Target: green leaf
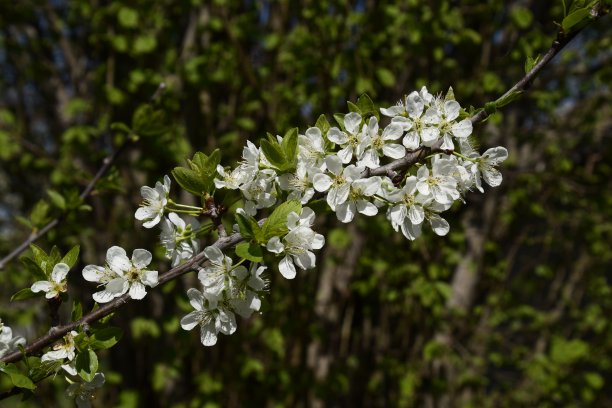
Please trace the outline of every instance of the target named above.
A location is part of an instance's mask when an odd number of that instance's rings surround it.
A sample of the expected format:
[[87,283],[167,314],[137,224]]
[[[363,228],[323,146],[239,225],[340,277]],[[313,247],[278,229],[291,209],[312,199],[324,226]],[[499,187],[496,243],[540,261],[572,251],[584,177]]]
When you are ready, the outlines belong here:
[[320,129],[322,134],[326,135],[331,126],[330,125],[325,115],[321,114],[317,120],[315,126]]
[[236,255],[240,257],[248,260],[254,262],[261,262],[263,259],[263,254],[260,246],[254,243],[242,242],[236,246],[235,251]]
[[240,232],[244,239],[249,240],[254,237],[254,233],[247,217],[249,216],[247,216],[236,212],[235,217],[236,221],[239,228]]
[[298,145],[298,128],[291,128],[285,135],[282,142],[281,147],[285,156],[286,164],[282,170],[289,171],[295,169],[297,161]]
[[300,202],[296,200],[292,200],[283,203],[276,208],[264,223],[262,228],[263,236],[263,241],[266,242],[271,238],[275,236],[283,237],[288,232],[287,223],[287,216],[292,212],[301,213],[301,209],[302,207]]
[[445,96],[444,100],[447,101],[455,100],[454,92],[452,87],[449,87],[449,88]]
[[19,369],[13,364],[9,364],[7,365],[0,365],[0,372],[3,372],[9,376],[13,385],[19,388],[23,388],[32,390],[36,388],[36,386],[29,377],[21,373]]
[[357,105],[361,111],[362,115],[364,115],[368,113],[374,113],[374,114],[378,112],[372,100],[369,96],[370,95],[363,93],[358,99]]
[[116,327],[106,327],[95,331],[90,337],[90,344],[92,348],[97,349],[106,349],[110,348],[116,344],[122,337],[123,333],[121,329]]
[[335,113],[333,116],[337,123],[338,123],[342,130],[346,130],[344,123],[344,118],[345,114],[341,113]]
[[48,189],[47,193],[52,203],[58,208],[62,210],[66,210],[66,201],[64,197],[59,193],[54,190]]
[[47,268],[43,267],[43,263],[47,264],[48,260],[48,256],[44,250],[39,247],[35,244],[30,244],[29,246],[32,252],[34,257],[34,261],[40,266],[43,271]]
[[50,219],[48,215],[49,208],[49,204],[43,200],[39,200],[34,206],[30,214],[30,220],[34,227],[41,227],[45,225]]
[[122,122],[115,122],[111,123],[110,128],[114,131],[119,132],[123,132],[128,135],[132,133],[132,131],[127,124],[126,124]]
[[170,172],[178,184],[185,190],[197,196],[201,196],[202,194],[206,192],[206,184],[198,174],[198,173],[192,170],[182,167],[176,167]]
[[514,91],[507,95],[504,95],[497,100],[495,101],[495,105],[498,109],[512,102],[517,99],[522,95],[523,91]]
[[40,381],[58,371],[63,363],[61,360],[57,360],[41,362],[40,358],[36,357],[28,357],[29,372],[29,376],[35,383]]
[[582,21],[590,15],[590,10],[587,8],[579,8],[572,12],[571,12],[563,19],[561,24],[563,29],[566,33],[570,31],[575,27],[579,25]]
[[282,150],[280,146],[277,142],[273,143],[268,140],[263,139],[260,143],[261,148],[269,162],[276,168],[281,169],[287,165],[286,161]]
[[530,72],[538,63],[541,59],[541,55],[539,53],[534,60],[530,55],[527,59],[525,63],[524,69],[526,74]]
[[79,254],[80,250],[80,247],[81,246],[77,245],[72,248],[66,254],[61,260],[60,262],[63,263],[67,264],[70,268],[74,267],[78,259]]
[[10,301],[16,301],[29,299],[42,296],[46,293],[42,292],[34,292],[29,288],[24,288],[15,293],[11,298]]
[[362,112],[360,108],[355,104],[350,101],[347,101],[348,108],[350,112],[355,112],[361,114],[362,114]]
[[379,81],[382,85],[386,87],[390,87],[394,85],[396,81],[393,72],[388,69],[384,68],[378,68],[376,71],[376,75]]
[[92,381],[94,376],[98,369],[98,359],[96,353],[90,349],[79,353],[76,359],[76,367],[78,375],[86,381],[88,382]]
[[38,264],[32,259],[26,256],[19,259],[31,275],[32,280],[47,280],[48,278],[47,274],[42,270],[39,264]]
[[83,314],[82,304],[78,301],[74,301],[72,310],[71,315],[71,320],[74,321],[80,320],[82,318]]

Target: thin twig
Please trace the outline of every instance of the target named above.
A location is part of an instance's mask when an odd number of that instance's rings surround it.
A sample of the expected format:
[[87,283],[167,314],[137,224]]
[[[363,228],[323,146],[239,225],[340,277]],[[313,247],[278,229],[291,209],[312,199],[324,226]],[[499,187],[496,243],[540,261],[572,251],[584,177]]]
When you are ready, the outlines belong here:
[[[28,249],[29,245],[43,236],[49,231],[55,227],[66,217],[67,213],[63,213],[51,221],[38,231],[33,233],[23,242],[10,253],[0,260],[0,270],[4,269],[7,264],[23,252]],[[82,201],[89,196],[96,184],[104,175],[109,169],[117,158],[128,145],[132,142],[132,138],[128,137],[113,153],[104,159],[100,168],[84,189],[79,196]],[[152,102],[159,98],[166,87],[165,83],[161,83],[154,94],[151,99]]]

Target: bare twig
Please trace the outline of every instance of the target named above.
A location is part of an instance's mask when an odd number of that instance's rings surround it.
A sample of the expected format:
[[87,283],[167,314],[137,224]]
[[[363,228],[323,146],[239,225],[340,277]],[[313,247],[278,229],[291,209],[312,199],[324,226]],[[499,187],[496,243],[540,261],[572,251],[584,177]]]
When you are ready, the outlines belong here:
[[[4,269],[7,264],[27,249],[29,245],[43,236],[49,231],[55,227],[64,219],[67,214],[63,213],[36,232],[32,233],[29,237],[5,257],[0,260],[0,270]],[[120,154],[134,139],[128,137],[114,152],[103,160],[102,165],[97,172],[84,189],[79,196],[82,201],[89,196],[96,184],[100,179],[109,169]],[[161,83],[152,97],[151,103],[158,99],[166,88],[165,83]]]

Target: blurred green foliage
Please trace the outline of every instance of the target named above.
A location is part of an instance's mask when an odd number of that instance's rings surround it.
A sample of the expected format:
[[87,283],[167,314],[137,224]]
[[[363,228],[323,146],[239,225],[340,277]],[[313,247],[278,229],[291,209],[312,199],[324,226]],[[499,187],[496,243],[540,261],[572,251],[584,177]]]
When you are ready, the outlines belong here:
[[[535,81],[533,89],[474,129],[481,147],[506,145],[512,156],[502,169],[505,181],[500,188],[466,196],[467,205],[455,208],[450,216],[451,234],[443,239],[429,234],[414,242],[405,241],[381,216],[341,226],[331,214],[317,226],[328,238],[317,268],[286,282],[274,269],[269,272],[271,290],[260,315],[239,323],[239,331],[211,348],[202,347],[196,334],[179,329],[179,318],[190,309],[184,291],[196,282],[193,273],[162,287],[119,311],[111,320],[125,332],[117,347],[99,354],[100,369],[107,374],[107,384],[97,395],[96,406],[199,407],[232,406],[483,406],[610,406],[612,373],[612,284],[610,277],[612,230],[612,104],[611,25],[607,17],[586,29]],[[321,115],[345,111],[346,102],[366,92],[381,106],[389,106],[406,93],[425,85],[434,93],[452,86],[462,106],[484,107],[523,76],[525,68],[548,49],[560,25],[583,24],[561,1],[391,1],[117,0],[102,2],[83,0],[25,0],[17,2],[0,1],[0,251],[3,255],[54,217],[64,215],[64,221],[37,243],[48,251],[55,244],[64,253],[78,243],[82,255],[69,276],[70,297],[91,309],[93,288],[79,274],[85,264],[100,264],[109,246],[155,249],[157,236],[137,225],[133,215],[140,201],[139,186],[152,185],[198,151],[221,150],[223,165],[234,165],[247,139],[257,141],[268,133],[283,134],[297,125],[302,132]],[[47,331],[50,321],[40,298],[9,303],[10,295],[32,283],[32,275],[16,260],[0,273],[0,318],[30,340]],[[69,406],[61,380],[43,382],[26,404],[13,397],[1,406]],[[136,137],[85,203],[76,198],[110,153],[129,137]],[[162,81],[167,89],[152,105],[146,105]],[[71,317],[68,303],[60,311],[64,322]],[[159,270],[169,268],[158,249]],[[6,378],[0,376],[0,391],[7,388]]]

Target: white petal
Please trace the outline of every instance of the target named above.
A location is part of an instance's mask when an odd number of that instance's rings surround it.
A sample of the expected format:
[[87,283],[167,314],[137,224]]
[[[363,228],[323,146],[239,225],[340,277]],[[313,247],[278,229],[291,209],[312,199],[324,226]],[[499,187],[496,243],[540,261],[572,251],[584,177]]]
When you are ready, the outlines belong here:
[[288,214],[287,219],[287,227],[291,230],[298,226],[300,220],[300,216],[296,213],[292,212]]
[[410,220],[412,224],[420,224],[423,222],[424,218],[424,210],[422,206],[418,205],[412,205],[408,210],[408,217]]
[[468,119],[467,119],[462,120],[462,121],[452,125],[452,133],[455,137],[460,138],[464,138],[469,136],[472,132],[473,126],[472,127],[472,122]]
[[307,129],[305,133],[305,136],[310,140],[313,145],[314,146],[320,150],[322,150],[323,146],[323,140],[322,136],[321,131],[319,128],[315,127],[310,127],[312,128]]
[[422,113],[424,109],[424,102],[416,91],[413,91],[406,99],[406,108],[410,116],[414,118],[419,118]]
[[427,124],[439,124],[441,119],[436,108],[435,107],[431,107],[429,108],[428,108],[423,117],[423,122]]
[[447,121],[451,121],[455,119],[459,116],[460,108],[460,104],[453,100],[449,100],[451,101],[446,101],[444,105],[445,117]]
[[106,303],[114,299],[115,297],[114,293],[109,292],[108,290],[104,289],[104,290],[94,293],[92,297],[95,302],[100,303]]
[[377,214],[378,214],[378,209],[375,205],[370,202],[363,200],[359,200],[357,203],[357,208],[358,212],[367,216],[373,216]]
[[333,182],[333,181],[328,175],[321,173],[317,173],[313,178],[313,185],[316,190],[320,192],[324,192],[328,190],[331,186]]
[[105,268],[95,265],[87,265],[82,272],[84,279],[90,282],[99,282],[106,276],[105,272]]
[[425,145],[431,146],[432,143],[438,139],[440,132],[438,128],[434,127],[428,127],[421,130],[421,137]]
[[139,300],[145,297],[146,295],[146,291],[145,287],[142,283],[138,282],[132,282],[132,283],[129,290],[129,294],[132,299]]
[[193,308],[197,311],[201,311],[203,307],[204,299],[203,293],[194,288],[190,288],[187,292],[188,297]]
[[383,152],[385,156],[395,159],[403,158],[406,152],[405,147],[399,144],[385,144],[383,147]]
[[331,142],[342,145],[348,141],[348,138],[346,134],[336,127],[333,127],[328,130],[327,137]]
[[488,149],[482,157],[487,159],[485,160],[493,165],[496,165],[506,160],[508,156],[508,152],[506,148],[500,146]]
[[346,164],[350,162],[352,158],[353,154],[353,146],[349,145],[337,152],[337,156],[341,159],[342,163]]
[[296,270],[292,260],[291,261],[288,255],[287,255],[280,261],[279,266],[279,270],[283,277],[287,279],[294,279],[296,275]]
[[329,205],[333,210],[338,205],[346,201],[349,195],[350,190],[350,186],[346,183],[342,185],[337,187],[332,187],[328,193],[327,200]]
[[130,269],[132,265],[128,257],[127,256],[126,251],[122,248],[117,246],[113,246],[107,250],[106,260],[109,266],[113,271],[118,272],[124,272]]
[[142,269],[149,265],[152,259],[152,254],[148,251],[144,249],[134,249],[132,257],[132,264],[138,269]]
[[70,268],[67,264],[63,263],[59,263],[54,266],[52,273],[52,280],[57,283],[60,283],[65,280],[66,277],[70,269]]
[[325,239],[323,235],[318,233],[316,234],[315,234],[313,239],[311,243],[311,248],[314,249],[319,249],[323,247],[325,242]]
[[494,168],[489,168],[491,169],[487,169],[487,171],[483,171],[482,176],[485,181],[488,185],[492,187],[496,187],[500,185],[503,179],[502,175],[498,170]]
[[343,165],[343,162],[341,158],[335,155],[332,155],[325,158],[325,162],[329,171],[335,175],[340,175],[342,172],[343,168],[342,163]]
[[310,269],[315,267],[316,265],[316,256],[310,251],[306,251],[305,253],[298,255],[295,259],[295,263],[302,269]]
[[42,291],[46,292],[50,291],[53,285],[48,281],[37,281],[32,284],[31,288],[30,288],[32,292],[37,293]]
[[403,140],[403,145],[409,150],[414,150],[418,148],[419,146],[419,137],[417,132],[415,131],[411,131],[406,134],[406,135]]
[[129,283],[126,279],[122,278],[115,278],[107,283],[105,290],[113,294],[113,296],[117,297],[121,296],[127,292],[129,288]]
[[361,115],[355,112],[351,112],[344,116],[344,124],[346,129],[349,133],[354,134],[358,132],[362,119]]
[[429,220],[432,228],[434,232],[435,233],[440,236],[444,236],[448,233],[450,228],[448,222],[444,219],[438,215],[434,215],[429,218]]
[[347,201],[341,204],[336,207],[336,211],[337,219],[344,223],[348,223],[352,221],[354,217],[355,213],[355,203],[351,201]]
[[278,254],[283,252],[284,250],[284,246],[281,242],[279,237],[277,236],[273,236],[268,242],[266,246],[266,249],[270,252]]
[[212,346],[216,344],[217,340],[217,333],[215,328],[213,324],[209,324],[205,325],[202,325],[201,330],[200,336],[202,344],[205,346]]
[[398,123],[390,123],[384,130],[382,136],[383,140],[396,140],[400,138],[403,134],[403,127]]
[[145,285],[152,287],[156,286],[158,283],[158,271],[145,271],[142,277],[141,278],[141,282]]
[[209,246],[204,249],[204,253],[208,259],[212,262],[217,264],[221,264],[224,260],[224,256],[221,250],[215,246]]

